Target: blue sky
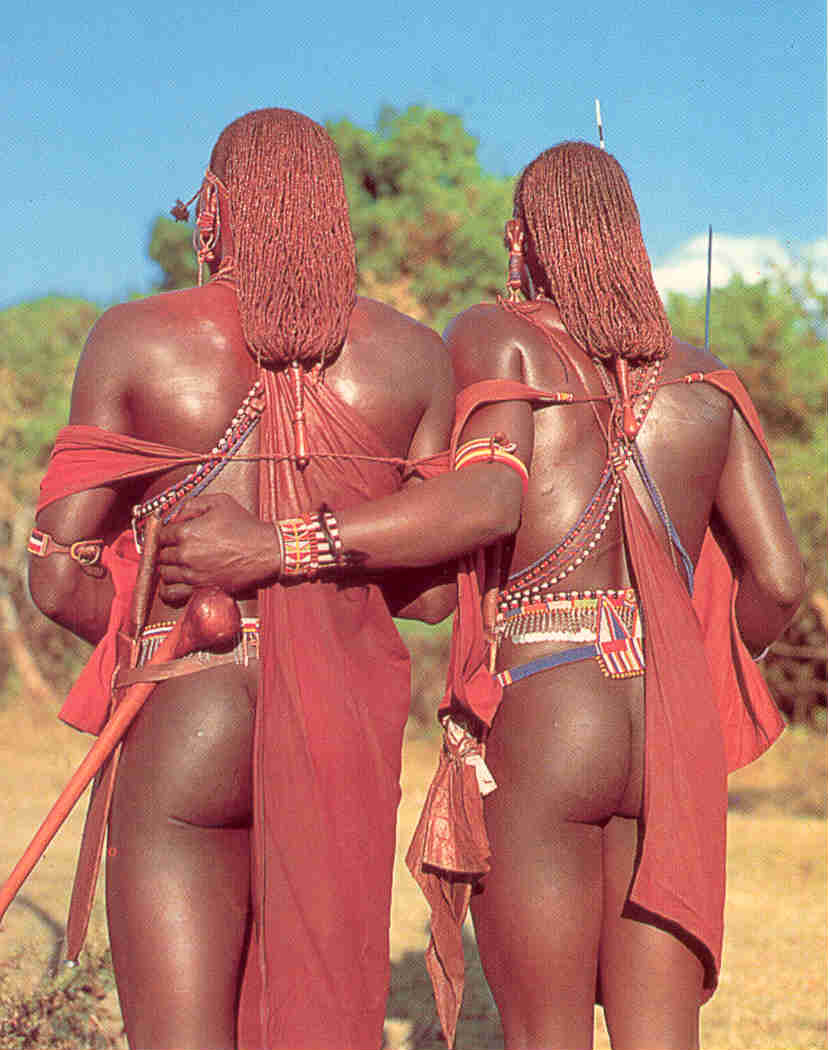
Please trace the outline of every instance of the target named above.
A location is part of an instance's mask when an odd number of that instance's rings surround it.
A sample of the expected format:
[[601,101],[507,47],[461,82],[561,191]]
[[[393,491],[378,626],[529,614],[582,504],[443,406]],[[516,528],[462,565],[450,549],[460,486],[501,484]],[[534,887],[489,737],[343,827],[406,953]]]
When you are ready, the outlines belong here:
[[148,291],[159,273],[147,257],[148,233],[156,216],[196,190],[213,141],[229,120],[260,105],[288,106],[321,121],[343,117],[373,128],[380,106],[424,103],[458,113],[478,140],[482,166],[495,174],[514,174],[546,146],[567,138],[595,139],[594,97],[601,99],[607,146],[625,166],[636,195],[651,256],[666,269],[692,252],[709,223],[734,251],[740,246],[752,261],[756,245],[770,245],[777,256],[795,257],[826,234],[825,4],[820,0],[784,0],[678,3],[650,0],[624,5],[595,0],[589,5],[510,7],[508,3],[413,3],[401,10],[388,3],[275,5],[261,2],[104,4],[96,0],[71,6],[47,1],[18,8],[6,21],[0,48],[4,103],[0,115],[3,167],[0,225],[7,251],[0,278],[0,307],[55,291],[87,297],[105,306],[132,292]]

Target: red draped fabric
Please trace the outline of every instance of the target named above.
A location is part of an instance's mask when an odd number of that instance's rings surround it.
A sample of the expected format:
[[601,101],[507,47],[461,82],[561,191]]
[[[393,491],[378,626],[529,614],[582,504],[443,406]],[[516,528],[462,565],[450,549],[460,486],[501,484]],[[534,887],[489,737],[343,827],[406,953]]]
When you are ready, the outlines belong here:
[[[327,581],[272,588],[259,593],[262,642],[260,688],[254,745],[254,930],[242,992],[239,1026],[240,1047],[310,1050],[333,1047],[360,1050],[381,1045],[389,976],[388,927],[402,735],[409,707],[409,660],[378,587],[373,583]],[[261,426],[261,512],[268,521],[316,508],[323,500],[336,509],[393,491],[401,485],[402,467],[358,416],[323,385],[306,384],[306,415],[311,463],[301,472],[287,459],[293,447],[291,394],[284,374],[266,374],[268,404]],[[92,427],[69,426],[61,430],[42,489],[39,507],[72,493],[200,460],[200,454],[145,442]],[[114,658],[114,635],[127,613],[137,561],[129,532],[103,554],[117,587],[108,631],[61,710],[61,717],[82,730],[98,733],[106,717]],[[446,454],[404,466],[427,477],[445,467]]]
[[[388,929],[402,737],[409,706],[409,660],[378,587],[368,582],[344,585],[331,581],[270,588],[259,595],[264,633],[255,747],[254,912],[257,926],[249,961],[265,984],[266,995],[242,998],[241,1046],[297,1050],[338,1047],[362,1050],[381,1045],[389,976]],[[400,472],[389,464],[353,459],[315,459],[301,472],[288,462],[263,459],[260,484],[261,516],[269,521],[319,507],[323,500],[338,509],[397,489]],[[378,438],[323,385],[306,384],[305,406],[309,447],[315,454],[342,453],[388,456]],[[266,457],[293,447],[291,391],[285,373],[266,373],[267,407],[262,423],[261,453]]]
[[[706,964],[705,996],[713,993],[721,959],[725,873],[726,774],[759,756],[777,738],[784,725],[761,674],[740,639],[734,613],[737,582],[711,532],[707,533],[695,575],[693,600],[653,531],[627,479],[621,491],[624,531],[644,615],[647,662],[645,677],[646,734],[643,844],[628,900],[656,921],[676,924],[697,942]],[[441,1022],[451,1046],[463,993],[462,925],[475,877],[488,870],[490,853],[474,771],[463,751],[445,740],[438,769],[408,853],[407,863],[432,907],[432,937],[426,954]],[[482,561],[479,556],[463,560],[458,579],[458,601],[444,711],[467,708],[489,726],[502,698],[502,689],[488,671],[481,610]],[[508,380],[489,380],[470,386],[459,395],[452,448],[471,413],[482,404],[513,400],[560,404],[567,398]],[[734,372],[722,370],[699,377],[729,394],[767,452],[754,406]]]

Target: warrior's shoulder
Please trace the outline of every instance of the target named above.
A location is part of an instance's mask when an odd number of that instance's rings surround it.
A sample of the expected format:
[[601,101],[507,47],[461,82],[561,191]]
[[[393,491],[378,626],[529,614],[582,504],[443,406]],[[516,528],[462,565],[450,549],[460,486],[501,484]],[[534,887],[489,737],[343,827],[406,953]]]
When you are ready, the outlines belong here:
[[353,316],[358,323],[374,326],[379,329],[394,329],[409,334],[413,338],[419,338],[426,342],[433,342],[435,336],[439,340],[437,333],[423,321],[383,301],[362,296],[357,296]]
[[104,333],[165,328],[170,329],[182,323],[192,323],[193,317],[203,312],[208,293],[207,288],[195,288],[156,293],[149,296],[125,301],[110,307],[103,312],[93,327],[92,332]]
[[358,339],[362,344],[379,342],[384,348],[384,353],[393,355],[397,351],[411,362],[418,358],[426,362],[445,356],[446,352],[444,344],[438,333],[424,322],[381,301],[360,296],[357,300],[351,318],[349,337]]
[[444,339],[448,342],[461,340],[467,335],[473,335],[482,330],[486,331],[490,337],[499,332],[506,333],[513,330],[518,323],[514,315],[504,308],[501,303],[493,301],[483,301],[466,308],[449,322],[444,332]]
[[667,381],[674,381],[691,374],[703,374],[725,370],[729,367],[708,350],[696,346],[673,337],[669,352],[663,363],[663,379]]

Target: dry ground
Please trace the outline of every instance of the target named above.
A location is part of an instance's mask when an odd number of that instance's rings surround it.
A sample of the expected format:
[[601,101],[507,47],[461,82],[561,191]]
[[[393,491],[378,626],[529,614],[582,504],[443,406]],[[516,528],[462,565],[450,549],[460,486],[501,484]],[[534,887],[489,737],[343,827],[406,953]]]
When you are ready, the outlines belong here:
[[[719,991],[703,1012],[703,1044],[707,1050],[815,1050],[826,1047],[826,973],[825,738],[809,731],[790,730],[765,758],[732,778],[728,860],[729,878],[724,967]],[[59,956],[71,874],[85,806],[82,802],[46,853],[0,928],[0,1047],[124,1047],[117,1004],[107,969],[96,964],[107,943],[100,892],[91,928],[90,945],[95,963],[69,982],[48,978]],[[444,1047],[434,1017],[422,953],[426,938],[426,906],[401,861],[436,761],[437,737],[412,723],[406,740],[398,857],[391,932],[393,979],[386,1035],[389,1050],[439,1050]],[[86,739],[56,724],[46,712],[32,713],[15,706],[0,712],[0,878],[10,870],[88,745]],[[485,1050],[502,1047],[496,1015],[468,931],[469,982],[457,1040],[458,1050]],[[609,1047],[600,1015],[596,1010],[596,1048]],[[78,1022],[67,1029],[67,1015]]]

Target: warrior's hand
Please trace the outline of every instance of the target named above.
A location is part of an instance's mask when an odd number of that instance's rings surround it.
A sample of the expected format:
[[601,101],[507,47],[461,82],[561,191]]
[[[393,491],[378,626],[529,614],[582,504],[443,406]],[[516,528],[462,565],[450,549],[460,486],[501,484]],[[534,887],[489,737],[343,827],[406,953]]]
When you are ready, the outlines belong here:
[[160,596],[168,604],[177,605],[187,600],[195,587],[214,585],[231,594],[240,594],[273,581],[278,575],[280,568],[279,547],[273,526],[253,515],[227,494],[207,494],[193,498],[183,504],[171,522],[161,529],[159,558]]

